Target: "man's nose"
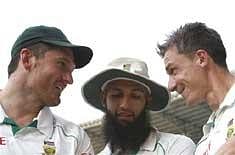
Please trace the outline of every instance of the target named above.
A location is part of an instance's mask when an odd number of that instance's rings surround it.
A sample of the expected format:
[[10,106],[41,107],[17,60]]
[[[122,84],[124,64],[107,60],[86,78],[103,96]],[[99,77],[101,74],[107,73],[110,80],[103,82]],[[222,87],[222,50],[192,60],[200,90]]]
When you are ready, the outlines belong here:
[[71,73],[66,73],[68,74],[65,74],[63,78],[66,82],[66,84],[72,84],[73,82],[73,78]]
[[128,109],[129,105],[129,101],[128,97],[124,96],[126,97],[122,97],[124,98],[122,99],[120,104],[120,108],[124,109]]

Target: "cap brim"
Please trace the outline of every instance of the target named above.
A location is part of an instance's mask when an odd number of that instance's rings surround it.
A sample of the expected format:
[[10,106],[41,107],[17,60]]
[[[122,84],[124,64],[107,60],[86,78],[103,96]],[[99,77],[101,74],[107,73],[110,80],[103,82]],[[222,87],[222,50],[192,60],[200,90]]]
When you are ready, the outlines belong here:
[[59,46],[63,47],[67,47],[72,49],[73,50],[75,62],[76,68],[81,68],[88,64],[92,58],[93,54],[92,50],[91,49],[91,48],[84,46],[80,46],[72,44],[67,42],[61,41],[42,40],[42,42],[43,42]]
[[82,93],[83,97],[87,103],[101,110],[101,111],[105,111],[102,101],[101,96],[101,88],[104,83],[109,80],[111,80],[115,78],[126,78],[135,80],[141,82],[145,84],[150,87],[152,99],[150,103],[149,104],[148,108],[153,111],[159,111],[165,108],[168,104],[170,100],[170,96],[169,93],[166,88],[155,82],[144,77],[133,74],[132,73],[117,69],[108,69],[98,74],[85,83],[82,87]]

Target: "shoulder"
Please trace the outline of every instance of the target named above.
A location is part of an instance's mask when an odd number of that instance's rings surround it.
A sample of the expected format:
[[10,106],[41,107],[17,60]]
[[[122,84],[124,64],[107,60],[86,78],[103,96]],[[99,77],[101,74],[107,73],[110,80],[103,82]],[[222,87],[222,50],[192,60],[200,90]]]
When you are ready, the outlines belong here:
[[159,143],[166,149],[169,154],[182,154],[186,155],[194,153],[196,146],[192,140],[190,138],[183,135],[178,134],[166,133],[162,132],[158,132],[160,139],[159,138]]
[[58,116],[54,115],[56,127],[60,133],[60,135],[62,135],[65,137],[73,138],[76,141],[77,145],[77,154],[81,154],[85,153],[90,154],[94,154],[94,152],[90,139],[84,129],[72,122],[64,119]]
[[78,125],[70,121],[64,119],[56,115],[54,115],[55,120],[56,122],[56,126],[64,129],[64,131],[67,131],[65,132],[73,134],[75,135],[79,135],[84,132],[84,129],[83,129]]
[[40,114],[39,118],[43,127],[48,129],[41,129],[44,130],[50,134],[52,133],[58,143],[61,143],[67,149],[71,151],[76,148],[76,154],[89,153],[94,154],[90,139],[85,131],[78,125],[70,121],[64,119],[56,115],[51,112],[50,108],[46,107],[40,112]]
[[180,144],[178,145],[182,144],[193,145],[193,146],[195,145],[193,141],[188,137],[183,135],[170,133],[160,132],[158,130],[158,132],[160,139],[159,141],[162,142],[170,144],[175,144],[173,145]]
[[159,137],[160,135],[160,140],[163,141],[180,141],[192,143],[194,142],[188,137],[180,134],[175,134],[171,133],[159,132],[158,130]]
[[56,115],[54,115],[56,127],[63,131],[64,134],[70,136],[68,135],[81,139],[79,140],[88,139],[87,133],[78,125],[70,121],[64,119]]

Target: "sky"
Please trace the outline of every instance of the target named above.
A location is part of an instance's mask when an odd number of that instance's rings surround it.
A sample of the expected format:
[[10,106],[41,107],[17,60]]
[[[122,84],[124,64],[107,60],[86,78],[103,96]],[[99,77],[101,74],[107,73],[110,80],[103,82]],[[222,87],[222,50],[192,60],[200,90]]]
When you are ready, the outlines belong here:
[[113,59],[121,57],[131,57],[140,59],[144,61],[148,64],[150,78],[167,87],[168,77],[165,72],[163,60],[157,55],[156,50],[157,43],[162,43],[168,34],[185,23],[198,21],[206,23],[206,25],[217,30],[220,34],[227,51],[227,62],[230,70],[235,70],[235,64],[234,58],[235,46],[234,40],[235,30],[235,24],[234,19],[235,9],[232,0],[223,1],[211,0],[180,0],[176,1],[166,0],[73,0],[41,0],[37,1],[29,0],[22,0],[18,1],[10,0],[0,2],[0,17],[1,21],[0,30],[0,88],[4,88],[7,82],[7,69],[10,59],[10,54],[11,48],[18,35],[27,27],[39,25],[55,26],[61,29],[72,43],[91,47],[94,53],[93,60],[85,67],[73,72],[74,83],[66,88],[61,96],[61,102],[59,106],[51,108],[54,113],[66,119],[79,124],[98,119],[102,117],[103,113],[88,105],[83,99],[81,93],[81,87],[85,81],[104,69]]

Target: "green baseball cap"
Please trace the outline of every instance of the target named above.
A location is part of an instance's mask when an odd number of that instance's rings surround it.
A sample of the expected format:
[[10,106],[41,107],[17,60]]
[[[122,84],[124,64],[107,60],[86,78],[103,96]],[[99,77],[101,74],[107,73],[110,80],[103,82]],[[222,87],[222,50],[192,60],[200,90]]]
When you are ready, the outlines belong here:
[[84,46],[75,45],[70,42],[65,35],[61,30],[55,27],[51,27],[40,25],[41,26],[36,26],[27,28],[17,39],[14,44],[11,51],[11,57],[13,58],[22,48],[41,42],[63,47],[71,48],[73,52],[75,61],[76,68],[81,68],[88,64],[90,61],[93,55],[91,48]]

